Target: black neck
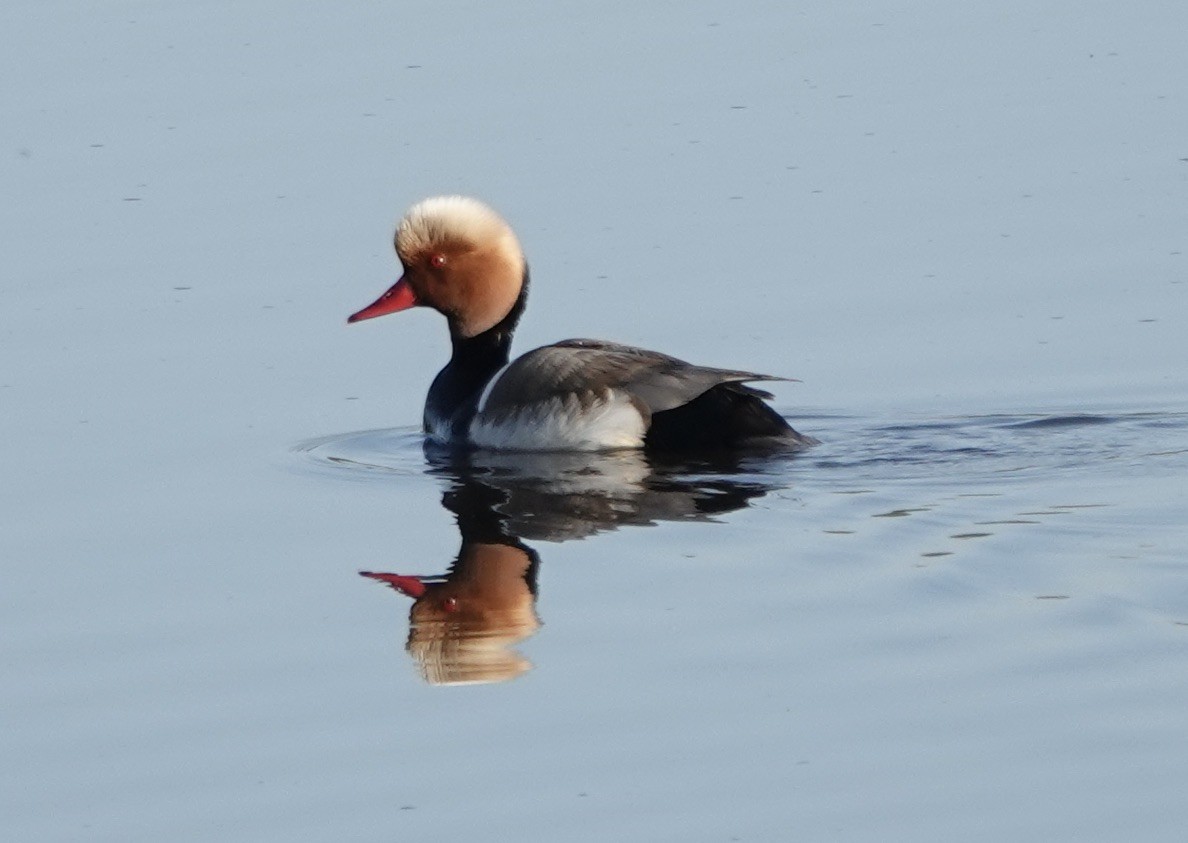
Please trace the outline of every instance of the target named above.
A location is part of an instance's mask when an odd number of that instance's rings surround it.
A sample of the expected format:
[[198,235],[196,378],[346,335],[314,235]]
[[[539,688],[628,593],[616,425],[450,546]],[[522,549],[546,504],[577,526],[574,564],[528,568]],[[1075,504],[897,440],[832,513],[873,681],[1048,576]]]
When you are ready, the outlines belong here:
[[521,290],[513,307],[501,321],[491,328],[472,337],[461,336],[451,329],[452,355],[448,364],[436,377],[430,389],[426,410],[427,417],[431,414],[439,419],[449,419],[454,437],[462,437],[474,416],[481,393],[494,375],[508,363],[515,328],[526,306],[529,281],[528,270],[525,266]]
[[525,266],[520,292],[511,310],[501,321],[491,328],[472,337],[463,337],[451,330],[452,353],[450,365],[481,376],[480,392],[493,375],[509,361],[514,331],[525,309],[529,282],[528,270]]

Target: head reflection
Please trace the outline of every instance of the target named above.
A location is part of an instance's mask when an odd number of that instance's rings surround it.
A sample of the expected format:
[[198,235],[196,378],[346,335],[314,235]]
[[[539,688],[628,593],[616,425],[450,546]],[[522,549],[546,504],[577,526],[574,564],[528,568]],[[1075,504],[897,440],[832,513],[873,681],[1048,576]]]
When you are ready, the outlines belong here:
[[539,555],[521,539],[558,542],[581,539],[629,525],[643,526],[671,520],[713,520],[714,516],[746,507],[753,500],[781,486],[786,461],[735,455],[722,459],[670,462],[635,451],[600,454],[439,454],[427,450],[431,473],[448,481],[442,504],[455,515],[462,541],[458,555],[443,576],[364,572],[363,576],[382,582],[413,599],[407,648],[427,683],[458,684],[507,681],[527,672],[533,665],[514,648],[542,625],[535,611]]

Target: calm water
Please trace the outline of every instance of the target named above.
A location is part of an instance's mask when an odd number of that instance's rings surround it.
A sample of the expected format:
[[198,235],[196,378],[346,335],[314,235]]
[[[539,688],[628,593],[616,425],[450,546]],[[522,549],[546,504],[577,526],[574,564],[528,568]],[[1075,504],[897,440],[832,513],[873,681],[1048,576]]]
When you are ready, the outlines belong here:
[[[1169,840],[1182,818],[1188,643],[1184,470],[1188,467],[1188,413],[1084,413],[898,419],[821,414],[797,419],[825,443],[799,455],[657,464],[638,456],[479,456],[463,466],[427,458],[411,428],[336,434],[298,444],[264,469],[326,510],[290,511],[275,501],[240,519],[228,513],[198,528],[165,567],[150,572],[100,554],[84,570],[54,571],[53,596],[29,590],[10,621],[8,712],[21,727],[7,737],[22,774],[9,779],[9,815],[18,839],[286,838],[373,837],[531,839],[786,839],[796,826],[815,839],[878,839],[889,823],[921,836],[1112,838],[1143,822]],[[358,576],[360,569],[393,576],[393,591]],[[204,558],[208,547],[224,548],[230,559]],[[358,557],[334,549],[366,546]]]
[[[888,821],[907,823],[923,836],[951,836],[976,823],[976,837],[1114,835],[1133,823],[1170,820],[1188,743],[1184,715],[1188,593],[1184,579],[1188,413],[1083,413],[892,420],[824,415],[802,420],[825,444],[791,458],[652,465],[640,457],[486,457],[467,467],[426,465],[414,432],[370,431],[307,442],[296,451],[323,482],[364,482],[376,495],[393,486],[414,487],[442,502],[459,527],[432,560],[393,551],[388,561],[400,595],[383,594],[392,668],[434,684],[517,680],[512,698],[495,697],[500,727],[534,732],[535,717],[502,710],[526,698],[549,706],[541,733],[525,743],[485,732],[486,715],[462,728],[467,740],[492,741],[509,754],[501,761],[563,804],[559,815],[592,823],[589,839],[649,824],[641,835],[691,834],[698,839],[779,839],[791,823],[813,825],[815,835],[875,839]],[[610,820],[581,801],[592,797],[606,809],[630,807],[632,819]],[[466,784],[497,800],[502,786],[474,772]],[[746,807],[735,811],[700,803],[691,793]],[[928,816],[909,817],[906,804],[929,804]]]
[[[559,841],[1182,840],[1188,813],[1188,165],[1184,4],[1081,4],[1077,14],[1024,2],[944,8],[935,3],[598,5],[302,3],[100,4],[66,1],[0,7],[4,289],[0,335],[0,837],[5,841]],[[699,362],[802,378],[776,387],[780,409],[823,444],[797,456],[655,464],[638,457],[485,457],[460,466],[426,456],[415,428],[428,383],[448,353],[441,321],[419,312],[347,328],[342,320],[392,283],[391,226],[410,202],[448,190],[478,194],[509,216],[527,249],[535,285],[516,348],[587,335],[650,346]]]
[[[378,430],[320,438],[298,446],[294,451],[339,479],[420,487],[429,495],[440,494],[461,535],[461,550],[430,574],[421,560],[407,559],[405,573],[365,572],[415,600],[407,649],[430,683],[512,679],[529,666],[518,658],[513,674],[471,675],[450,653],[492,638],[512,645],[535,633],[540,554],[525,541],[572,542],[626,527],[654,527],[666,522],[726,524],[748,507],[767,529],[811,530],[827,536],[849,537],[868,553],[875,532],[879,547],[912,567],[948,577],[974,574],[964,557],[1005,551],[994,546],[1022,542],[1048,554],[1093,554],[1095,535],[1136,542],[1129,553],[1112,553],[1111,575],[1128,577],[1131,588],[1153,588],[1143,599],[1150,602],[1161,588],[1154,582],[1141,585],[1153,557],[1173,560],[1185,549],[1179,517],[1188,496],[1178,488],[1188,461],[1188,413],[1143,413],[973,416],[890,424],[842,416],[809,416],[805,421],[834,441],[791,455],[747,454],[664,461],[631,452],[591,455],[478,454],[454,459],[423,453],[418,431]],[[1184,627],[1182,588],[1146,608],[1167,611],[1166,623]],[[1048,560],[1030,559],[1031,587],[1042,591]],[[976,575],[988,583],[1014,569],[1017,561]],[[1058,590],[1029,596],[1041,600],[1068,600],[1075,595]],[[1007,577],[998,588],[1024,588]],[[750,571],[731,570],[731,574],[750,579]]]

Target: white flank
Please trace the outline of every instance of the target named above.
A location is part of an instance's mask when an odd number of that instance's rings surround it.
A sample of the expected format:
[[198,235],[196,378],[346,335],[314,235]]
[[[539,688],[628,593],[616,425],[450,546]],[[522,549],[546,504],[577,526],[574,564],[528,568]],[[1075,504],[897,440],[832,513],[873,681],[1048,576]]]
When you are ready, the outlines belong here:
[[478,413],[470,428],[470,438],[475,446],[497,450],[528,451],[592,451],[642,447],[646,426],[638,409],[624,393],[609,390],[592,405],[583,408],[575,397],[557,398],[493,418]]

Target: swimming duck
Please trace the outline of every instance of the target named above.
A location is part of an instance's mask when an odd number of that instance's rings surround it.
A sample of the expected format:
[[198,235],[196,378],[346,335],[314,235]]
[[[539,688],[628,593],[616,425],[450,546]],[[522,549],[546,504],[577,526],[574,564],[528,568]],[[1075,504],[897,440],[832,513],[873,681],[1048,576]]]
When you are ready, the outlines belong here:
[[430,442],[448,447],[524,451],[591,451],[627,448],[664,452],[733,449],[759,443],[798,448],[816,441],[798,433],[764,401],[773,397],[747,383],[787,379],[750,372],[697,366],[662,353],[601,340],[572,339],[537,348],[509,363],[513,332],[525,308],[529,282],[528,266],[516,235],[499,214],[477,199],[457,195],[424,199],[409,210],[396,228],[395,247],[404,275],[376,301],[349,317],[351,323],[420,306],[431,307],[446,317],[452,344],[452,358],[431,384],[424,412],[424,428]]

